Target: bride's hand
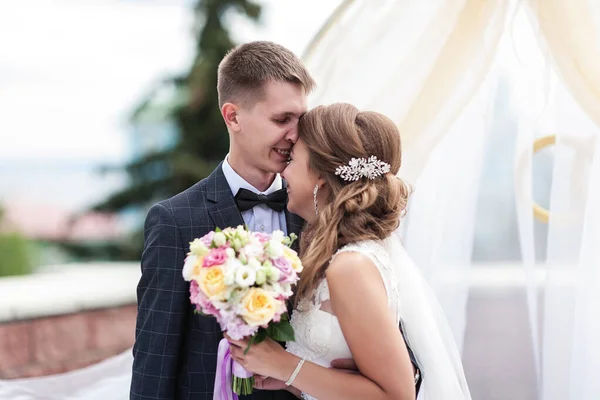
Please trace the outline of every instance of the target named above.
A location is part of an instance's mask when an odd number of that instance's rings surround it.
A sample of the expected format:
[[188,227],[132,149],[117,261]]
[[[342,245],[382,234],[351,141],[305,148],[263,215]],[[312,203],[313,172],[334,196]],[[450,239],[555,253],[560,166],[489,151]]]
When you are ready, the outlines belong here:
[[229,342],[232,356],[234,360],[248,371],[257,374],[274,378],[280,380],[287,380],[293,371],[297,363],[294,356],[286,352],[284,348],[272,339],[268,338],[258,344],[253,344],[246,354],[243,354],[248,345],[249,339],[239,340],[234,340],[227,336],[225,336]]

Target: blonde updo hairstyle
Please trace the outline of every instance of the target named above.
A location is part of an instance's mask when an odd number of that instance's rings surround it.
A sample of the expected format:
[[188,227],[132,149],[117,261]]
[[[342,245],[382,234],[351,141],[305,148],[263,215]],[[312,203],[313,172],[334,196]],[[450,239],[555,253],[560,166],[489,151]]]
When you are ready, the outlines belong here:
[[[348,103],[314,107],[299,120],[299,137],[309,150],[309,168],[324,181],[326,199],[320,201],[318,217],[306,227],[301,240],[301,256],[304,267],[296,295],[297,301],[312,292],[323,277],[333,254],[345,244],[361,241],[385,239],[396,230],[406,207],[410,190],[406,184],[396,176],[401,164],[401,144],[399,131],[392,121],[381,113],[361,111]],[[390,172],[372,179],[362,178],[356,181],[346,181],[334,173],[337,168],[348,164],[352,158],[366,158],[374,156],[390,165]]]

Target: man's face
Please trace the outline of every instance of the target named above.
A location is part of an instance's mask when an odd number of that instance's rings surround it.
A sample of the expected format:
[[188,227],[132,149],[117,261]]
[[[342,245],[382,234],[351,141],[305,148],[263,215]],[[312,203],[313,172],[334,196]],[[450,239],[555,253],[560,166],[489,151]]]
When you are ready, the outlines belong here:
[[307,111],[307,95],[301,85],[284,82],[276,82],[270,81],[264,85],[262,99],[249,108],[240,108],[238,112],[238,121],[240,129],[236,136],[236,141],[246,160],[246,165],[254,167],[261,171],[269,173],[279,173],[286,167],[289,157],[290,150],[298,138],[297,126],[299,118]]

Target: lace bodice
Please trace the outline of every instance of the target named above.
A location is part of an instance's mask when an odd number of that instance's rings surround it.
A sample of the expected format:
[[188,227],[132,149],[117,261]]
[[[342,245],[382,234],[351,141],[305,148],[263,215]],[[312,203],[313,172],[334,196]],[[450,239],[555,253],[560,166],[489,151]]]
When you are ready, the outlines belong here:
[[[290,322],[294,329],[296,341],[286,343],[287,351],[324,367],[330,367],[331,360],[343,358],[352,358],[351,352],[346,342],[337,317],[327,310],[330,298],[328,285],[325,278],[320,283],[311,297],[303,299],[298,305],[297,309],[293,311]],[[390,311],[395,315],[397,325],[400,320],[399,316],[398,291],[397,279],[392,270],[389,256],[379,241],[364,241],[350,244],[340,248],[332,258],[341,252],[358,252],[370,258],[380,272],[387,294]],[[303,399],[315,399],[313,398],[303,393]]]

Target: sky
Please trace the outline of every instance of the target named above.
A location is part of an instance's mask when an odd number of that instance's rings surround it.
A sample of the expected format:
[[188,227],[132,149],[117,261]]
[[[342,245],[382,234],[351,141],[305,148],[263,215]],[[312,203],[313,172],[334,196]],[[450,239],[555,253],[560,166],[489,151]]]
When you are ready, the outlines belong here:
[[[154,84],[166,76],[187,71],[194,55],[191,0],[20,0],[0,2],[0,199],[32,197],[73,207],[81,207],[98,199],[123,183],[123,177],[100,177],[89,170],[91,163],[123,163],[131,153],[126,121],[128,115]],[[300,55],[308,43],[341,0],[303,0],[302,4],[289,0],[260,0],[264,7],[261,24],[257,26],[240,18],[232,18],[230,24],[233,38],[238,42],[262,39],[276,41]]]
[[[120,160],[129,154],[125,123],[126,116],[154,83],[169,74],[186,71],[194,54],[189,0],[136,1],[112,0],[21,0],[0,2],[0,116],[0,159],[93,158],[105,160]],[[232,19],[233,36],[238,42],[259,39],[276,40],[299,54],[340,0],[303,1],[301,8],[298,2],[265,0],[264,26],[258,29],[239,19]]]

